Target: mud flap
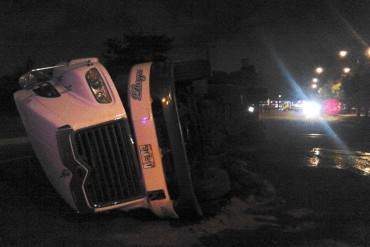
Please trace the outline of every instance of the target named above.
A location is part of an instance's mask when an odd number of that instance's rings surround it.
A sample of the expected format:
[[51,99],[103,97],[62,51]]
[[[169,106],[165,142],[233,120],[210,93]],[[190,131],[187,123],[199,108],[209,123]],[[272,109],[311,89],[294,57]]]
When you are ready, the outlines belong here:
[[[157,104],[157,108],[160,108],[160,113],[153,111],[156,127],[158,132],[159,125],[164,125],[161,131],[165,138],[166,145],[171,157],[164,164],[167,180],[175,181],[173,183],[167,182],[169,187],[176,187],[173,193],[176,213],[181,217],[198,217],[203,215],[202,211],[194,191],[191,173],[191,167],[187,156],[178,110],[176,100],[173,70],[173,66],[169,63],[154,62],[151,67],[150,76],[150,93],[154,104]],[[163,143],[159,140],[160,145],[163,150]],[[175,188],[169,188],[169,191],[173,190]],[[162,123],[157,122],[162,120]]]

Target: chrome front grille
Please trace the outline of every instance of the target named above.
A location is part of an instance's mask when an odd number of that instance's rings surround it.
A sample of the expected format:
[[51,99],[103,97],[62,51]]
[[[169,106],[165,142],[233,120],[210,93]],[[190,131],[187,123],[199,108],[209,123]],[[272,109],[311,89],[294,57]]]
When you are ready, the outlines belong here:
[[144,195],[144,190],[141,178],[141,172],[135,149],[133,140],[126,120],[121,119],[116,121],[110,122],[87,128],[77,131],[74,136],[75,144],[75,151],[80,162],[86,166],[88,173],[84,188],[90,204],[95,207],[100,207],[140,197]]

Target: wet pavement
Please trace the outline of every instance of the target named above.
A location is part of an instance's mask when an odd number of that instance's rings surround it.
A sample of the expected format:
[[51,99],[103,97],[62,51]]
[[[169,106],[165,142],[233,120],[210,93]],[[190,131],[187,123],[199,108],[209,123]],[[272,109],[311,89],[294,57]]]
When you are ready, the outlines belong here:
[[[235,232],[229,233],[228,238],[234,238],[238,244],[248,244],[248,246],[370,246],[370,148],[370,121],[341,117],[329,117],[318,120],[307,120],[298,114],[290,113],[279,113],[262,116],[266,127],[268,142],[259,156],[259,160],[255,170],[271,182],[284,202],[280,208],[267,214],[274,214],[280,227],[269,227],[259,230],[256,234],[249,232],[239,233],[241,237]],[[306,213],[293,215],[287,212],[305,212]],[[220,240],[227,237],[216,237]],[[246,237],[249,233],[251,237]]]
[[359,121],[354,118],[348,119],[344,117],[324,117],[321,119],[308,120],[296,113],[281,113],[275,118],[270,115],[262,118],[265,124],[267,136],[269,143],[265,148],[266,155],[276,160],[281,158],[298,163],[305,166],[310,167],[347,169],[367,176],[370,171],[370,121],[363,120]]
[[268,143],[263,146],[257,156],[257,160],[249,163],[252,170],[270,182],[277,190],[277,201],[267,205],[256,205],[251,198],[244,200],[232,197],[218,215],[195,222],[188,222],[160,220],[145,211],[126,213],[117,211],[99,215],[79,216],[74,214],[49,185],[37,162],[32,156],[32,151],[26,143],[0,145],[0,176],[0,215],[2,223],[0,227],[0,245],[5,246],[370,246],[370,121],[358,121],[344,116],[326,118],[321,121],[313,120],[309,121],[296,114],[286,113],[265,114],[262,118],[265,125]]
[[272,216],[276,217],[270,224],[256,230],[225,230],[216,234],[202,238],[203,242],[210,246],[214,245],[227,246],[370,246],[370,120],[358,120],[344,116],[334,117],[325,117],[315,120],[308,120],[295,113],[270,113],[262,116],[266,129],[268,142],[258,156],[258,161],[251,168],[273,184],[277,191],[281,203],[266,210],[256,210],[259,214]]
[[316,147],[311,150],[307,159],[307,166],[312,167],[319,167],[317,166],[323,167],[341,169],[346,169],[360,174],[366,176],[370,175],[370,153],[362,151],[338,150],[334,149],[330,149],[320,148]]

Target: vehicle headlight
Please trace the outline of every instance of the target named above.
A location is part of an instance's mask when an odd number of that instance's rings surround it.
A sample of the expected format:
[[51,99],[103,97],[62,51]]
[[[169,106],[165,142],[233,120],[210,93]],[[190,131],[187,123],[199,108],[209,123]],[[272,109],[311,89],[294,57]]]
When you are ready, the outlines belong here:
[[304,102],[303,107],[303,111],[304,115],[308,118],[312,118],[319,117],[321,112],[321,107],[319,103],[311,101],[306,101],[308,102]]
[[94,96],[98,103],[106,104],[107,103],[111,103],[112,99],[108,91],[104,81],[98,70],[96,68],[92,68],[86,73],[85,77]]

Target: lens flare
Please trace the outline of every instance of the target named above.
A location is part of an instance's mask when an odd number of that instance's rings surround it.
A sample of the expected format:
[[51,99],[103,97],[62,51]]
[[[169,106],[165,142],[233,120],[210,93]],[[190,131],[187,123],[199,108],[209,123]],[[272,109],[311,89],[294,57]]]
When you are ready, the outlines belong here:
[[[295,80],[290,73],[283,62],[278,55],[276,51],[273,46],[265,41],[266,46],[268,47],[274,60],[276,61],[278,67],[283,75],[290,84],[296,95],[296,97],[305,100],[307,99],[307,97],[304,93],[302,89]],[[326,133],[333,138],[334,142],[343,150],[349,150],[345,143],[344,143],[331,127],[325,120],[321,119],[320,118],[320,123],[323,127]]]

